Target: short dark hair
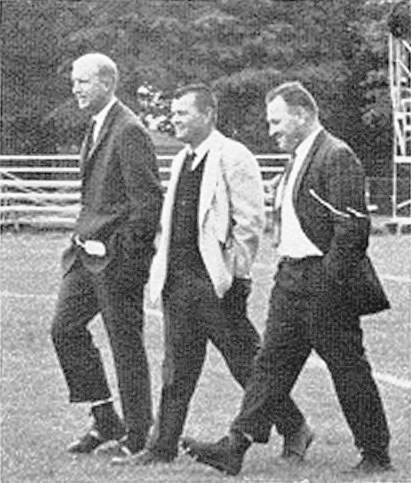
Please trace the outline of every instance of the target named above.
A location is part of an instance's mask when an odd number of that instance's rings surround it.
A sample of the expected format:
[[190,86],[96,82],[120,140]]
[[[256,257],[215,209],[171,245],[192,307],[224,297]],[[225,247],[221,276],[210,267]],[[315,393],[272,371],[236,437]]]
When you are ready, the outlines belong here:
[[194,93],[195,97],[196,106],[200,112],[204,112],[208,108],[212,108],[215,113],[218,107],[218,101],[216,96],[210,87],[209,88],[206,84],[198,83],[196,84],[191,84],[178,88],[174,93],[174,98],[178,99],[189,93]]
[[313,115],[318,115],[318,106],[312,94],[298,81],[291,82],[286,82],[270,90],[267,94],[265,99],[266,105],[272,101],[277,97],[282,97],[286,104],[291,107],[301,107]]

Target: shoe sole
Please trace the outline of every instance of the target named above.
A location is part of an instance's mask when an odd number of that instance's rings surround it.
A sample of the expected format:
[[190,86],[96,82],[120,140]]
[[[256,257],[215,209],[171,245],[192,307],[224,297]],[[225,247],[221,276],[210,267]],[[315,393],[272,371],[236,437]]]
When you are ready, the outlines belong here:
[[113,456],[111,460],[111,464],[114,465],[130,465],[135,464],[134,461],[135,459],[140,453],[144,448],[144,446],[138,449],[137,451],[133,452],[128,448],[126,446],[120,445],[118,448],[118,454]]
[[196,444],[194,440],[190,438],[186,437],[180,440],[180,446],[184,453],[189,456],[197,462],[211,467],[218,470],[222,473],[230,476],[234,476],[238,474],[242,469],[234,470],[226,465],[222,462],[201,455],[195,451],[192,446]]
[[234,476],[238,474],[241,470],[241,468],[237,470],[233,470],[233,469],[222,462],[215,460],[211,458],[207,458],[206,456],[198,454],[197,452],[187,445],[185,445],[184,449],[187,454],[197,462],[211,467],[225,474],[230,476]]
[[128,457],[113,457],[110,462],[111,465],[116,466],[122,466],[133,465],[133,461],[132,456]]
[[210,459],[204,458],[196,454],[194,455],[189,455],[194,458],[196,462],[209,466],[215,469],[216,469],[224,474],[231,476],[235,476],[239,474],[240,470],[233,470],[225,465],[221,462]]
[[96,442],[92,444],[87,448],[76,447],[76,445],[74,444],[67,447],[67,452],[71,454],[80,455],[89,455],[95,452],[99,447],[105,443],[107,442],[105,441],[96,441]]

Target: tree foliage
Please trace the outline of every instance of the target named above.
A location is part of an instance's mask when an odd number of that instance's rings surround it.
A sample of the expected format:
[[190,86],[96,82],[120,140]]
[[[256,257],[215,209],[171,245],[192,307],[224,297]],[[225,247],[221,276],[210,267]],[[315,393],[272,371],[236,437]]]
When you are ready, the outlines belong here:
[[378,159],[389,159],[391,150],[391,118],[387,74],[387,20],[391,7],[389,0],[303,0],[299,1],[259,0],[108,0],[103,1],[89,0],[2,0],[1,46],[2,50],[2,152],[53,152],[59,147],[65,150],[72,143],[78,144],[85,121],[77,109],[70,94],[70,65],[76,57],[89,51],[101,51],[115,59],[121,71],[120,97],[137,111],[143,113],[147,106],[143,104],[137,90],[144,84],[153,86],[167,99],[176,86],[193,81],[203,81],[215,87],[220,97],[219,127],[226,133],[242,140],[255,151],[264,152],[275,150],[267,136],[264,116],[264,94],[272,85],[287,79],[299,79],[313,92],[319,103],[324,125],[348,141],[366,161],[370,170]]

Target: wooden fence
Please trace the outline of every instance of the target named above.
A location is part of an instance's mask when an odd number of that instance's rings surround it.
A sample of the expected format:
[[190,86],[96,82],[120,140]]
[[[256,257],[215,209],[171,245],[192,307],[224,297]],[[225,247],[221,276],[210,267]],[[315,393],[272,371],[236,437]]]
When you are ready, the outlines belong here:
[[[12,155],[2,155],[0,159],[0,223],[2,227],[11,226],[18,230],[21,226],[28,225],[42,227],[71,228],[79,211],[80,201],[79,157],[75,155],[22,156]],[[267,212],[271,211],[272,199],[270,187],[270,182],[276,174],[281,173],[288,156],[284,155],[261,154],[257,156],[264,185]],[[172,156],[158,156],[159,169],[162,184],[166,190],[169,179]]]

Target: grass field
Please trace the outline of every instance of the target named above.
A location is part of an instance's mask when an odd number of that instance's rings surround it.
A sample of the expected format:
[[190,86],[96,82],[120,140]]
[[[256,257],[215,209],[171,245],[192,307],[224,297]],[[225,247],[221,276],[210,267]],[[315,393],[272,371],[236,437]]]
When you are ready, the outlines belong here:
[[[68,234],[51,232],[47,233],[4,233],[1,240],[1,334],[2,382],[1,483],[31,482],[109,483],[122,482],[220,482],[227,481],[297,483],[331,483],[361,481],[411,483],[411,332],[410,307],[411,296],[410,249],[411,236],[385,235],[371,237],[370,253],[392,302],[392,310],[363,319],[365,341],[387,412],[392,434],[392,456],[396,472],[361,480],[342,473],[358,459],[349,431],[338,406],[329,375],[321,361],[314,357],[309,360],[294,389],[295,397],[317,433],[317,438],[309,452],[306,462],[296,469],[284,468],[276,464],[275,457],[281,449],[281,440],[274,431],[269,445],[254,445],[247,454],[242,473],[237,478],[225,477],[212,469],[197,464],[183,454],[174,464],[154,468],[112,467],[105,456],[73,457],[64,450],[74,436],[81,434],[88,419],[88,410],[84,405],[68,405],[66,387],[49,338],[49,329],[60,278],[59,263],[60,253],[68,241]],[[210,346],[206,365],[193,401],[185,432],[196,437],[211,439],[222,436],[239,405],[241,392],[230,376],[219,354]],[[276,259],[267,237],[255,268],[255,285],[250,304],[250,316],[261,333],[263,329],[269,291]],[[160,365],[163,351],[161,315],[156,307],[147,307],[146,330],[146,343],[151,365],[154,401],[157,405],[160,386]],[[91,323],[94,334],[103,351],[111,383],[115,385],[111,357],[100,319]]]

